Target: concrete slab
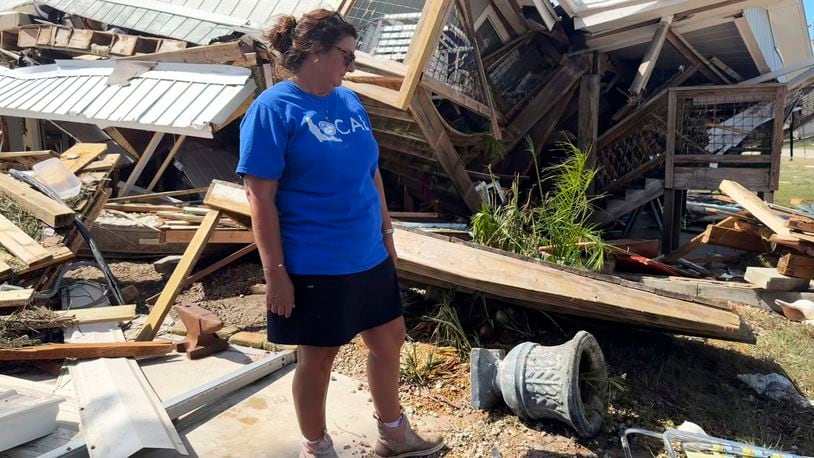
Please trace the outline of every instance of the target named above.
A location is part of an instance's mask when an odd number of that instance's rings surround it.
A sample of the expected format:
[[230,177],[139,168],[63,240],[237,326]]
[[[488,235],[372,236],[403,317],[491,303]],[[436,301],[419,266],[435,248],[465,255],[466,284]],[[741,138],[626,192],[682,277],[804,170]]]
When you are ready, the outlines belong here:
[[[202,414],[194,413],[180,420],[179,432],[187,443],[188,450],[198,456],[247,457],[297,457],[301,446],[301,437],[296,420],[291,394],[294,367],[290,366],[256,384],[234,393]],[[374,409],[367,391],[359,390],[359,382],[338,374],[333,374],[328,396],[327,417],[327,426],[340,457],[370,456],[376,436],[376,427],[372,416]]]
[[[301,437],[296,419],[291,393],[294,369],[292,365],[176,421],[176,428],[192,456],[247,457],[297,457],[301,444]],[[358,457],[371,455],[377,432],[373,414],[374,410],[370,394],[359,382],[342,375],[333,373],[328,396],[328,428],[340,457]],[[139,361],[141,368],[161,400],[165,401],[216,378],[227,374],[270,353],[262,350],[240,347],[233,347],[228,351],[197,360],[189,360],[178,354]],[[426,424],[422,419],[411,418],[416,425]]]

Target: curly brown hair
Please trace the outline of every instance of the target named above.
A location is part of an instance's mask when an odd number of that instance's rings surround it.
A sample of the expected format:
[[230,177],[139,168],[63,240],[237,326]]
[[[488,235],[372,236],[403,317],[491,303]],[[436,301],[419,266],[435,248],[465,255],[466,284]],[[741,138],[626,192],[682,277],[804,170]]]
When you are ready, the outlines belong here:
[[275,25],[265,32],[263,36],[270,44],[281,56],[280,63],[282,67],[291,72],[296,72],[305,60],[309,54],[329,51],[348,35],[357,39],[357,33],[355,27],[344,19],[340,13],[324,9],[318,9],[307,13],[298,21],[292,16],[286,15],[279,18]]

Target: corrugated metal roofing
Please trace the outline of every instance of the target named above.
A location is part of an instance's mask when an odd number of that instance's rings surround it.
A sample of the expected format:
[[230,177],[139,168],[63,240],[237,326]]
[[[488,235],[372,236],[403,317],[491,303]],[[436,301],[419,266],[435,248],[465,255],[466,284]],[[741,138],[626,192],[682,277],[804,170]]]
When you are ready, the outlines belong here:
[[[749,8],[744,10],[743,13],[752,31],[760,49],[771,71],[779,70],[784,67],[783,61],[778,52],[778,47],[775,40],[768,11],[763,8]],[[781,83],[786,81],[785,76],[782,76],[778,79]]]
[[34,0],[0,0],[0,12],[12,11],[20,7],[34,4]]
[[[122,127],[211,138],[213,125],[222,124],[254,92],[255,84],[248,69],[222,65],[157,63],[140,69],[126,61],[59,61],[55,64],[11,70],[0,69],[0,115],[88,123],[103,127]],[[111,80],[123,80],[129,84],[109,84]]]
[[106,24],[160,36],[173,38],[199,44],[208,44],[212,39],[229,34],[233,31],[256,34],[268,26],[276,16],[287,14],[298,17],[307,12],[319,8],[334,8],[329,0],[40,0],[45,4],[70,14],[85,17]]

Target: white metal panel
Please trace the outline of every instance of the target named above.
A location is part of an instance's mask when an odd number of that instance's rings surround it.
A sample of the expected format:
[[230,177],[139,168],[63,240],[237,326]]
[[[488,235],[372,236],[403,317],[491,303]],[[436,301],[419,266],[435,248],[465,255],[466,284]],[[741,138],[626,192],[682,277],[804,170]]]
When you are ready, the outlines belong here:
[[[784,66],[783,61],[778,53],[768,11],[763,8],[751,8],[743,10],[744,15],[763,55],[771,71],[778,70]],[[785,83],[785,75],[778,80]]]
[[227,34],[231,31],[238,31],[259,35],[268,24],[281,14],[291,14],[298,16],[317,8],[333,9],[334,5],[328,0],[176,0],[41,0],[44,4],[67,13],[85,17],[110,25],[201,44],[207,44],[214,38]]
[[256,87],[248,69],[230,66],[193,64],[160,63],[151,69],[133,76],[126,85],[106,85],[116,66],[125,62],[112,61],[60,61],[56,64],[12,70],[0,69],[0,115],[95,124],[100,127],[123,127],[212,138],[212,126],[222,122],[252,95]]

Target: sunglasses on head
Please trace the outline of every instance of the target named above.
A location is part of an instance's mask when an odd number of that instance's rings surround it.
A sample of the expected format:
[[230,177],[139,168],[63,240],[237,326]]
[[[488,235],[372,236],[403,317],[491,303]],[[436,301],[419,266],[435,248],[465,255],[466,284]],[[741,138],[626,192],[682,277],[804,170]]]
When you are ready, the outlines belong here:
[[350,66],[355,62],[356,58],[356,56],[354,52],[350,52],[343,49],[338,46],[333,46],[342,53],[344,57],[346,66]]

